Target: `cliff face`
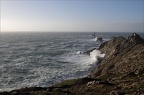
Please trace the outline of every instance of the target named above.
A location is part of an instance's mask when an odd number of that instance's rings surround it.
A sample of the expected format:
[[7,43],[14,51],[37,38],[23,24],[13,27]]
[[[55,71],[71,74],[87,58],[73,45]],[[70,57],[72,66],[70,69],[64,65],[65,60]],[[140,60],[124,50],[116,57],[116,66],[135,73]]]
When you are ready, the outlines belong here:
[[[101,45],[98,49],[103,53],[107,54],[106,55],[104,58],[90,74],[89,77],[91,78],[105,80],[116,85],[114,91],[122,91],[125,93],[130,93],[127,95],[139,95],[144,94],[144,39],[139,36],[138,34],[134,33],[132,35],[127,38],[129,39],[127,39],[123,37],[112,37],[109,41],[102,44]],[[111,94],[114,95],[122,95],[117,92],[110,92],[112,93],[116,93],[118,94]],[[124,95],[126,94],[121,94]]]
[[[0,93],[0,95],[144,95],[144,41],[138,34],[134,33],[132,35],[127,38],[129,39],[127,39],[123,37],[112,37],[110,41],[105,42],[97,49],[106,54],[104,58],[90,74],[88,77],[84,78],[75,79],[71,80],[67,80],[63,82],[57,84],[50,87],[44,87],[46,88],[39,87],[35,87],[19,89],[20,90],[14,90],[10,92],[4,92]],[[93,50],[86,52],[86,54],[88,54]]]
[[109,40],[109,41],[104,43],[98,48],[101,52],[106,54],[106,55],[99,65],[97,67],[90,75],[91,78],[94,78],[103,76],[107,76],[109,78],[117,77],[117,75],[126,75],[133,72],[134,73],[139,73],[143,72],[144,66],[144,41],[138,34],[134,33],[133,32],[132,36],[129,36],[128,39],[127,39],[123,37],[114,37]]

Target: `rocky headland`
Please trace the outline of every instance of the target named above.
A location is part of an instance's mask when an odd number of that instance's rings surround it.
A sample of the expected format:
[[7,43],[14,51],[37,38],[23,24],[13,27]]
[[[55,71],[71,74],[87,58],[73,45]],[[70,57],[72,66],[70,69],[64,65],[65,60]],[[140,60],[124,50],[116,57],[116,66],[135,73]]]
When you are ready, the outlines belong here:
[[[24,88],[7,92],[1,92],[0,95],[144,95],[144,39],[139,36],[138,34],[134,33],[132,35],[127,38],[121,37],[123,36],[117,37],[112,37],[109,41],[102,43],[98,49],[99,50],[103,53],[106,54],[105,56],[91,72],[87,77],[83,78],[68,80],[61,82],[50,87],[36,87]],[[85,54],[89,54],[93,49],[87,52]]]

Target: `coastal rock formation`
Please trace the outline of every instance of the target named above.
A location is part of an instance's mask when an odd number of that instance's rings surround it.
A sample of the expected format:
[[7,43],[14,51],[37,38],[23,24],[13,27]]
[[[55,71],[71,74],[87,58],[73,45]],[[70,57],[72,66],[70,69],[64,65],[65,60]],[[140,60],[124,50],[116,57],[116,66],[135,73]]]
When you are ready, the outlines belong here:
[[138,34],[134,33],[133,32],[132,36],[130,36],[128,37],[128,41],[136,44],[139,44],[144,42],[144,39],[139,36]]
[[142,61],[144,58],[144,42],[143,38],[141,38],[138,34],[134,33],[133,32],[132,36],[129,36],[128,39],[125,38],[121,36],[119,37],[112,37],[111,40],[108,41],[102,44],[101,45],[98,49],[99,50],[106,55],[99,65],[97,67],[90,75],[92,78],[103,76],[106,75],[110,77],[112,76],[116,76],[118,74],[122,74],[122,73],[126,74],[131,72],[140,71],[144,65]]
[[130,93],[127,95],[139,95],[144,94],[144,39],[139,36],[138,34],[134,33],[132,35],[128,37],[128,39],[125,38],[121,36],[119,37],[112,37],[111,40],[108,41],[104,43],[97,49],[106,54],[104,58],[90,74],[89,77],[92,78],[97,79],[106,80],[116,85],[115,87],[116,91],[112,91],[110,95],[126,95],[124,94],[113,94],[120,90],[120,93],[122,89],[125,93]]
[[[139,36],[138,34],[134,33],[132,35],[128,37],[128,39],[125,38],[121,36],[119,37],[112,37],[109,41],[102,43],[98,49],[99,50],[103,53],[106,54],[104,58],[94,69],[87,77],[83,78],[67,80],[54,85],[50,87],[37,87],[25,88],[17,90],[14,90],[10,92],[1,92],[0,95],[144,95],[144,39]],[[92,51],[96,49],[93,49],[84,53],[89,54]]]
[[96,37],[96,39],[95,37],[96,41],[101,42],[103,41],[102,37]]

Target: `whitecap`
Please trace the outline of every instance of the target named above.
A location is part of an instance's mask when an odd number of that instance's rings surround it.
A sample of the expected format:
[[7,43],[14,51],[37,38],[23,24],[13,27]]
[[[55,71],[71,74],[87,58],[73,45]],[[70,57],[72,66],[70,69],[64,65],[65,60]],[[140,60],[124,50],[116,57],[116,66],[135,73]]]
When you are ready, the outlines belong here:
[[96,50],[94,50],[91,52],[90,53],[90,57],[92,58],[93,62],[97,63],[98,61],[104,58],[105,54],[103,54],[98,50],[94,49]]
[[83,54],[83,51],[77,51],[76,54],[78,55],[79,54]]

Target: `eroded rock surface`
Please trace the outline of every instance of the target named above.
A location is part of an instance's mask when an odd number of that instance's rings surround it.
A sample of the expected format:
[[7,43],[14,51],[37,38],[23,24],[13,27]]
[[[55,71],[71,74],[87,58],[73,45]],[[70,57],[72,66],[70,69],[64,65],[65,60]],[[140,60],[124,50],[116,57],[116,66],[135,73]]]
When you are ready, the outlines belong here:
[[133,32],[132,36],[129,36],[128,39],[125,38],[121,36],[119,37],[112,37],[111,40],[108,41],[104,43],[98,48],[101,52],[106,54],[106,55],[99,65],[98,64],[97,68],[89,75],[93,78],[108,75],[106,76],[112,77],[110,76],[115,76],[119,74],[127,74],[131,72],[141,72],[143,70],[144,64],[143,60],[144,58],[144,42],[143,38],[141,38],[138,34],[134,33]]

